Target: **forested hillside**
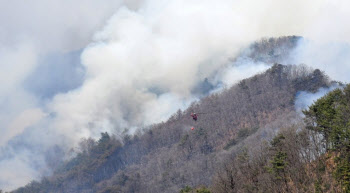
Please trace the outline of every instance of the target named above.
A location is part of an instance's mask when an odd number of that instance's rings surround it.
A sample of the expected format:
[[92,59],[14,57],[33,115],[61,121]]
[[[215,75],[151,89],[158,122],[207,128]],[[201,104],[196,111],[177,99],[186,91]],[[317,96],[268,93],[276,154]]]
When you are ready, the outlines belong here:
[[[350,84],[343,89],[336,89],[315,102],[309,109],[304,111],[305,118],[304,119],[305,123],[294,124],[281,129],[275,137],[269,142],[265,141],[260,144],[259,151],[253,151],[245,147],[239,152],[226,161],[214,179],[211,188],[212,192],[323,192],[350,192],[350,129],[349,125],[350,121]],[[187,192],[192,192],[189,188]]]
[[[186,186],[192,187],[205,186],[210,186],[214,175],[219,170],[229,157],[241,151],[242,143],[247,148],[255,148],[261,141],[270,139],[273,135],[274,128],[286,127],[298,119],[294,106],[295,96],[298,91],[316,92],[319,88],[330,86],[330,82],[324,74],[318,70],[311,71],[304,66],[286,66],[279,64],[275,64],[270,69],[263,73],[242,81],[238,84],[219,93],[213,94],[193,104],[184,112],[179,111],[166,122],[153,125],[133,136],[124,134],[122,142],[107,133],[102,133],[100,140],[96,141],[89,139],[82,140],[79,154],[73,159],[66,163],[51,176],[44,179],[40,182],[33,182],[25,187],[14,192],[178,192]],[[203,112],[195,123],[189,116],[191,112]],[[249,141],[249,135],[255,135],[255,139]],[[193,125],[196,130],[190,130]]]
[[0,0],[0,193],[290,193],[350,193],[350,0],[309,0],[225,0],[221,1],[175,0],[35,0]]
[[[191,104],[184,112],[180,110],[166,121],[141,129],[133,135],[128,134],[128,129],[120,137],[107,133],[101,133],[101,138],[96,141],[92,139],[82,139],[74,157],[58,167],[51,176],[45,177],[39,182],[34,181],[26,186],[13,191],[17,193],[36,192],[82,192],[86,193],[95,192],[144,192],[148,193],[179,192],[218,192],[343,192],[349,191],[349,130],[347,130],[349,119],[348,86],[344,91],[339,89],[319,100],[304,113],[296,112],[296,102],[299,91],[314,93],[321,88],[328,88],[334,84],[324,73],[317,69],[312,69],[304,65],[283,65],[276,63],[265,72],[243,80],[229,88],[225,88]],[[240,57],[247,57],[255,61],[274,62],[282,61],[288,57],[300,37],[293,36],[274,39],[264,39],[243,50]],[[193,111],[198,113],[198,121],[193,121],[190,115]]]

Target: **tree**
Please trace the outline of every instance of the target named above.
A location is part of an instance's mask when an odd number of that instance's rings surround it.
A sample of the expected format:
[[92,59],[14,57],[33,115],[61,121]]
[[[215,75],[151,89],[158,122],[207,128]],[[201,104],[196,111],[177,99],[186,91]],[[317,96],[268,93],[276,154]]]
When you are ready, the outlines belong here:
[[342,184],[344,191],[350,191],[350,144],[350,84],[343,89],[336,89],[318,100],[307,110],[303,112],[305,115],[305,121],[307,125],[307,129],[315,131],[321,134],[323,137],[326,149],[330,153],[334,152],[335,157],[331,158],[336,162],[334,177]]
[[184,188],[180,190],[180,193],[191,193],[193,189],[191,187],[187,186],[184,187]]
[[196,193],[211,193],[210,190],[206,189],[208,188],[202,187],[198,189],[196,189]]
[[336,89],[325,96],[317,100],[314,104],[310,106],[308,110],[304,111],[303,112],[305,116],[305,121],[307,125],[307,129],[313,130],[318,132],[322,134],[326,146],[326,150],[333,149],[337,148],[340,144],[341,137],[342,135],[340,122],[341,118],[340,116],[339,108],[341,104],[342,92],[340,89]]

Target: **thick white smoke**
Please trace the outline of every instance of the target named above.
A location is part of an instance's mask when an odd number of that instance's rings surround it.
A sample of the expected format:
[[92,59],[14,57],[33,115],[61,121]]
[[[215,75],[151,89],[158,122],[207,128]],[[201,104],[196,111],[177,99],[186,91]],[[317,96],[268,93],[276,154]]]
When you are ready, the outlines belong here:
[[[299,18],[290,11],[298,9],[301,3],[285,3],[289,4],[288,8],[274,1],[257,2],[253,1],[230,1],[226,0],[220,2],[206,1],[144,1],[140,9],[132,10],[126,7],[120,8],[107,23],[105,27],[95,35],[94,42],[83,51],[82,62],[87,70],[85,83],[80,89],[67,94],[56,96],[51,107],[53,112],[57,113],[56,126],[64,133],[69,132],[74,139],[94,135],[103,130],[111,131],[116,128],[137,127],[164,120],[178,108],[182,108],[196,97],[191,94],[193,87],[205,78],[210,76],[227,63],[229,57],[234,57],[242,47],[263,36],[289,34],[302,30],[305,24],[297,25],[288,25],[280,18],[261,10],[251,10],[253,4],[271,11],[271,6],[282,6],[278,9],[283,9],[285,18]],[[243,72],[252,68],[256,72],[266,68],[266,65],[260,64],[259,68],[241,65],[239,68],[231,67],[221,77],[225,83],[230,83],[253,74]],[[271,23],[275,24],[272,28],[268,27]],[[230,76],[240,74],[234,78]]]
[[[40,152],[35,151],[36,160],[32,159],[33,152],[12,147],[17,138],[27,140],[29,144],[35,144],[43,148],[42,153],[53,144],[74,146],[80,138],[89,136],[96,137],[102,131],[118,132],[127,127],[131,129],[163,120],[180,108],[184,108],[197,97],[191,92],[205,77],[214,77],[212,81],[230,84],[265,69],[267,65],[260,63],[238,61],[229,66],[229,58],[235,57],[241,50],[250,43],[263,37],[274,37],[282,35],[304,35],[316,43],[323,39],[323,46],[335,41],[349,43],[348,23],[350,7],[346,1],[276,0],[224,0],[220,1],[204,0],[152,0],[114,1],[110,0],[90,1],[50,1],[36,0],[27,5],[21,1],[0,1],[0,24],[0,51],[2,72],[0,94],[0,102],[12,113],[0,112],[0,120],[3,125],[1,143],[5,152],[11,155],[4,158],[0,157],[0,187],[10,189],[27,183],[32,178],[38,178],[41,171],[33,168],[33,164],[44,166]],[[81,62],[86,72],[84,81],[80,87],[42,101],[33,93],[23,88],[23,81],[38,67],[37,58],[52,52],[67,52],[82,49]],[[322,58],[315,60],[311,56],[317,54],[324,57],[323,52],[328,50],[306,49],[301,42],[300,47],[296,52],[298,57],[294,62],[303,63],[311,62],[314,67],[326,63]],[[24,169],[16,171],[17,178],[10,178],[8,167],[17,165]],[[349,69],[348,60],[338,58],[344,70],[344,78]],[[335,67],[331,73],[333,79],[338,74]],[[346,52],[336,56],[346,57],[350,56]],[[332,27],[326,27],[330,22]],[[328,68],[321,68],[328,72]]]
[[[46,135],[48,124],[47,117],[49,113],[43,105],[46,101],[42,101],[33,91],[27,90],[24,85],[32,84],[25,81],[36,70],[40,71],[39,59],[50,53],[57,53],[68,52],[85,47],[90,41],[93,33],[104,24],[105,20],[110,17],[123,1],[105,0],[100,1],[86,0],[76,0],[64,1],[54,0],[50,1],[42,0],[25,1],[15,0],[0,0],[0,82],[0,124],[0,189],[9,190],[29,182],[33,179],[38,178],[44,167],[45,163],[42,153],[32,153],[39,148],[31,148],[28,144],[16,145],[12,141],[26,141],[33,144],[49,145],[50,140],[53,144],[57,143],[57,136],[48,140]],[[37,123],[41,127],[32,129]],[[33,165],[40,165],[41,169],[33,167]]]
[[350,22],[350,1],[340,0],[334,1],[325,1],[325,3],[321,3],[319,7],[319,11],[313,22],[305,29],[303,35],[307,38],[299,42],[299,45],[295,52],[293,63],[303,63],[326,72],[326,73],[332,79],[349,83],[350,81],[350,25],[346,24]]
[[350,82],[350,78],[349,74],[350,70],[350,42],[348,43],[344,41],[340,42],[335,41],[327,42],[317,42],[314,40],[301,40],[295,52],[295,56],[293,59],[293,63],[303,63],[308,65],[314,68],[317,68],[325,72],[329,75],[331,79],[348,83]]

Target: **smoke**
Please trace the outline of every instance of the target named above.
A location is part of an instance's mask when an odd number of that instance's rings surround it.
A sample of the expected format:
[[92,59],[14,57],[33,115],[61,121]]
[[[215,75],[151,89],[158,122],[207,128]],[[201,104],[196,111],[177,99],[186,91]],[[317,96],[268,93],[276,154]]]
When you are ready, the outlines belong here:
[[[82,63],[86,70],[86,78],[83,86],[77,90],[63,95],[57,95],[50,105],[51,111],[58,113],[55,124],[63,134],[69,132],[69,136],[75,139],[97,135],[101,130],[112,132],[121,128],[129,127],[133,128],[164,120],[178,108],[183,108],[197,97],[191,92],[195,86],[208,77],[214,77],[219,68],[230,67],[221,70],[221,74],[217,79],[229,85],[256,72],[266,69],[267,65],[251,63],[246,65],[240,64],[246,61],[237,61],[234,65],[227,65],[229,59],[239,53],[241,48],[248,45],[252,41],[271,34],[272,30],[263,25],[272,22],[276,25],[274,35],[293,33],[298,28],[303,26],[291,26],[287,25],[273,14],[269,15],[259,10],[249,10],[253,1],[241,2],[223,1],[219,3],[211,1],[203,1],[199,3],[195,1],[144,1],[141,9],[133,10],[122,6],[108,21],[106,26],[94,36],[94,41],[82,53]],[[283,6],[287,18],[293,18],[290,9],[297,9],[300,3],[291,3],[288,9]],[[262,3],[253,2],[270,11],[270,5],[277,2],[267,1]]]
[[303,63],[308,65],[314,68],[317,68],[325,72],[331,79],[348,83],[350,82],[350,76],[349,78],[350,68],[350,44],[346,42],[337,42],[333,41],[329,42],[316,42],[312,40],[301,40],[295,52],[295,56],[293,59],[293,63]]
[[51,51],[69,51],[79,49],[85,46],[90,42],[92,34],[99,28],[102,27],[105,21],[122,3],[122,1],[104,0],[98,2],[91,0],[74,0],[70,1],[66,0],[62,1],[56,0],[47,1],[41,0],[34,0],[30,2],[25,2],[18,0],[9,1],[5,0],[1,0],[0,15],[1,13],[0,21],[1,25],[0,30],[0,43],[8,46],[29,40],[35,43],[36,46],[40,48],[40,53]]
[[216,82],[223,84],[225,86],[229,86],[235,84],[241,80],[252,76],[258,73],[264,72],[266,70],[270,67],[270,65],[262,62],[257,61],[257,62],[252,60],[251,58],[241,57],[236,61],[232,63],[231,63],[216,74],[215,81]]
[[[344,1],[310,1],[266,0],[262,1],[246,0],[199,1],[195,0],[151,0],[115,1],[109,0],[97,1],[51,1],[35,0],[28,4],[16,0],[3,2],[0,8],[0,64],[2,68],[0,94],[0,120],[2,124],[1,132],[6,134],[1,136],[0,170],[0,187],[10,189],[23,185],[33,179],[37,179],[47,171],[46,154],[53,146],[57,145],[64,150],[76,145],[81,137],[98,137],[100,132],[105,131],[118,133],[125,128],[131,128],[131,132],[137,128],[165,120],[178,109],[183,109],[199,97],[194,91],[206,78],[212,86],[222,83],[228,86],[244,78],[266,69],[269,64],[242,58],[232,61],[250,43],[263,37],[300,34],[305,36],[315,42],[322,42],[326,49],[320,49],[316,46],[307,46],[304,42],[300,42],[294,62],[310,64],[316,67],[324,65],[323,69],[337,80],[337,74],[347,80],[346,75],[350,67],[347,62],[349,55],[346,47],[338,47],[327,56],[328,45],[333,42],[349,43],[347,24],[348,14],[348,3]],[[13,179],[5,168],[10,167],[22,169],[15,172]],[[70,59],[74,53],[81,53],[80,62],[75,59]],[[59,60],[51,55],[66,58]],[[340,66],[345,71],[337,72]],[[325,28],[331,23],[332,28]],[[62,77],[52,76],[57,73]],[[315,61],[315,55],[327,58],[318,57]]]
[[[350,75],[350,27],[346,24],[350,18],[350,14],[349,10],[350,2],[346,1],[327,1],[327,3],[320,7],[320,12],[315,20],[312,24],[304,33],[305,39],[300,40],[296,49],[294,50],[293,57],[290,62],[293,63],[303,63],[314,68],[317,68],[325,72],[330,78],[330,79],[340,81],[344,83],[350,83],[349,73]],[[317,93],[299,92],[296,97],[295,107],[297,112],[302,115],[301,111],[306,109],[318,99],[336,88],[339,88],[339,85],[334,85],[329,88],[321,88]]]
[[350,17],[350,13],[349,9],[350,5],[349,1],[338,0],[336,1],[326,1],[326,3],[321,4],[319,12],[312,23],[304,32],[305,39],[300,41],[298,47],[295,52],[293,63],[304,63],[315,68],[318,68],[326,72],[332,79],[349,83],[350,79],[349,75],[350,71],[350,26],[345,24],[349,22]]
[[[110,17],[115,10],[123,2],[119,1],[103,0],[98,2],[90,0],[86,1],[75,0],[71,1],[51,1],[37,0],[26,2],[16,0],[10,1],[0,0],[0,68],[0,79],[1,83],[0,90],[0,121],[1,125],[0,150],[0,189],[9,190],[27,183],[34,179],[38,179],[45,171],[45,152],[53,144],[57,144],[62,138],[54,132],[47,130],[52,112],[48,112],[45,106],[51,96],[46,93],[48,89],[37,89],[46,82],[45,88],[54,88],[51,93],[66,91],[68,87],[62,82],[63,78],[73,79],[73,77],[62,76],[56,81],[50,81],[54,75],[64,69],[67,73],[61,73],[66,75],[76,67],[68,61],[62,60],[66,64],[56,65],[56,70],[45,71],[44,67],[51,68],[56,58],[45,60],[42,58],[48,58],[49,54],[54,53],[58,55],[84,48],[90,42],[92,34],[99,28],[103,26],[106,19]],[[41,79],[46,76],[49,80]]]
[[40,99],[40,101],[50,100],[54,96],[59,93],[65,93],[69,91],[77,88],[81,86],[84,80],[85,72],[84,68],[80,62],[80,57],[81,51],[75,51],[67,53],[62,53],[48,54],[38,59],[37,66],[32,73],[30,73],[23,82],[24,89]]
[[301,91],[297,93],[295,101],[295,109],[299,114],[303,116],[302,112],[303,110],[307,110],[314,102],[328,93],[337,88],[340,88],[340,86],[336,84],[337,85],[333,85],[329,88],[320,88],[316,93],[312,93],[304,91]]

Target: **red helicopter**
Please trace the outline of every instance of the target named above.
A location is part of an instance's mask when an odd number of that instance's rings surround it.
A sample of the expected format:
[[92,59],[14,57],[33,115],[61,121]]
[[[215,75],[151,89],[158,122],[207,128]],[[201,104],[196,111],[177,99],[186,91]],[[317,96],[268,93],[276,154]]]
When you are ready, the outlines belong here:
[[198,117],[196,113],[191,113],[191,116],[194,121],[197,121]]
[[[205,113],[194,113],[192,112],[190,116],[191,116],[194,121],[197,121],[198,119],[198,114],[207,114]],[[194,130],[196,128],[192,127],[191,130]]]
[[206,114],[208,113],[194,113],[192,112],[190,116],[191,116],[194,121],[197,121],[198,117],[199,114]]

